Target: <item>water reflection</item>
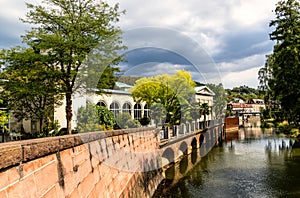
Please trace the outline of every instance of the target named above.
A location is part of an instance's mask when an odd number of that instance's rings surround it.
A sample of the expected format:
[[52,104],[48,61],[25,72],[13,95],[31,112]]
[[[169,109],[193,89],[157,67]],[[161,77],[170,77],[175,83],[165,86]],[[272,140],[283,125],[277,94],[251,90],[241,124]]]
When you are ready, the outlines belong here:
[[[247,127],[239,130],[238,133],[232,134],[222,146],[214,148],[210,153],[200,160],[200,155],[201,149],[184,158],[176,170],[176,166],[172,169],[173,173],[180,172],[181,174],[185,173],[181,179],[177,181],[170,179],[165,180],[159,187],[153,197],[300,197],[300,144],[298,141],[282,137],[276,135],[272,129],[264,130],[254,127]],[[192,162],[196,162],[192,169],[187,168]]]

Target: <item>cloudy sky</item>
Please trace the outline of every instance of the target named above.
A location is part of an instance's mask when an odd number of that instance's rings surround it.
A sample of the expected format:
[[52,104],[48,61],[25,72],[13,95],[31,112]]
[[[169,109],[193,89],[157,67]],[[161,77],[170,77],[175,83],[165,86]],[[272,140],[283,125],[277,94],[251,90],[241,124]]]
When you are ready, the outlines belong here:
[[[273,44],[268,35],[271,31],[268,24],[274,17],[273,11],[278,0],[190,0],[186,1],[176,0],[149,0],[145,1],[137,0],[106,0],[111,4],[120,3],[121,10],[126,10],[126,14],[122,16],[119,25],[124,32],[124,43],[128,46],[127,57],[128,62],[121,65],[128,75],[135,74],[152,75],[156,72],[165,72],[183,68],[190,71],[196,80],[211,83],[222,82],[226,88],[231,88],[236,86],[245,85],[256,88],[258,84],[257,77],[258,69],[265,63],[265,55],[271,53]],[[21,44],[20,36],[30,27],[18,20],[26,14],[26,4],[21,0],[0,0],[0,48],[7,48]],[[29,0],[26,2],[34,2],[39,0]]]

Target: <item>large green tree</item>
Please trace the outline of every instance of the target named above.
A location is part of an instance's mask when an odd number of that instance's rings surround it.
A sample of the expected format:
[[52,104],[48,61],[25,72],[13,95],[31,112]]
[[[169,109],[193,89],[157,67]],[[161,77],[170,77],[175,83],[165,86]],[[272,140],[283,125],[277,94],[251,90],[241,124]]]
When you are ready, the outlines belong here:
[[40,60],[40,54],[36,53],[33,49],[19,48],[12,48],[14,49],[1,51],[0,58],[5,66],[4,71],[0,74],[2,90],[1,93],[1,97],[6,101],[8,109],[12,111],[13,116],[20,120],[25,119],[29,119],[39,122],[39,131],[42,132],[44,126],[45,128],[51,119],[52,121],[55,106],[60,105],[61,96],[59,93],[59,82],[56,75]]
[[153,77],[146,78],[142,78],[138,80],[132,90],[132,95],[135,101],[139,102],[143,101],[147,103],[150,107],[155,104],[161,104],[165,110],[166,114],[166,118],[165,122],[171,124],[179,124],[182,117],[186,113],[184,112],[191,103],[195,93],[194,87],[195,83],[192,79],[190,73],[182,70],[178,70],[174,75],[165,74]]
[[300,119],[299,111],[300,112],[300,63],[300,4],[298,0],[282,0],[277,3],[275,11],[276,18],[270,22],[270,26],[274,27],[274,31],[270,34],[270,39],[276,41],[273,51],[271,64],[268,65],[271,73],[271,76],[268,82],[270,88],[274,95],[275,99],[280,102],[282,113],[289,122],[299,125]]
[[[66,116],[68,133],[71,133],[72,108],[72,96],[78,86],[77,81],[78,73],[82,68],[87,68],[89,63],[96,65],[101,61],[103,66],[110,66],[117,63],[120,59],[116,53],[116,51],[122,48],[120,35],[122,31],[114,25],[119,21],[120,13],[118,3],[112,7],[104,1],[88,0],[44,0],[42,5],[26,4],[30,10],[22,21],[33,25],[33,28],[22,38],[26,44],[36,51],[41,52],[41,55],[47,57],[48,68],[59,72],[57,73],[62,83],[62,89],[65,94],[66,106]],[[86,61],[88,55],[92,55],[92,60]],[[93,69],[92,71],[98,73],[98,70]],[[86,76],[91,73],[85,73]]]

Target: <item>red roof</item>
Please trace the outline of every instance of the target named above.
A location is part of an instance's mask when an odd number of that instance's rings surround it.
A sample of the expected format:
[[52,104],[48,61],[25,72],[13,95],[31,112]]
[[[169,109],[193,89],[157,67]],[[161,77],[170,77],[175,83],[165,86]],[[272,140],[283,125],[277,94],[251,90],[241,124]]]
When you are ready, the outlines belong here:
[[231,103],[232,107],[235,108],[253,108],[251,104],[237,103]]

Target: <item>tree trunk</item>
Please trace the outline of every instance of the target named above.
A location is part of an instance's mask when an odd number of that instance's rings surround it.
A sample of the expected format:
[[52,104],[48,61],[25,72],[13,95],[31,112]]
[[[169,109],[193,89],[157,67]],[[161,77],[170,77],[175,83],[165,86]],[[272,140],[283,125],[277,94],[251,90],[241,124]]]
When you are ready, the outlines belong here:
[[43,118],[40,118],[39,121],[39,133],[42,133],[43,131]]
[[67,130],[68,134],[71,134],[72,132],[72,128],[71,124],[72,118],[72,94],[70,93],[66,93],[66,116],[67,126]]

